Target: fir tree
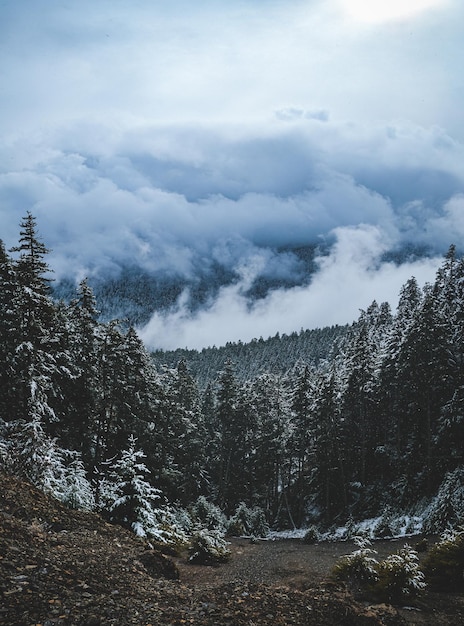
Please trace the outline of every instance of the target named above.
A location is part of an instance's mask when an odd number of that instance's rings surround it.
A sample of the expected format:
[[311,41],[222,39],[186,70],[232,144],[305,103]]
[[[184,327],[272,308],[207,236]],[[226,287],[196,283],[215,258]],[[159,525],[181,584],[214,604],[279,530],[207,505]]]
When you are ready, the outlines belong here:
[[148,470],[142,460],[146,455],[136,447],[137,440],[131,434],[128,441],[128,448],[122,451],[120,459],[113,464],[111,477],[116,486],[116,498],[109,505],[110,520],[121,524],[132,529],[139,536],[158,533],[155,504],[160,499],[160,491],[152,486],[146,478]]

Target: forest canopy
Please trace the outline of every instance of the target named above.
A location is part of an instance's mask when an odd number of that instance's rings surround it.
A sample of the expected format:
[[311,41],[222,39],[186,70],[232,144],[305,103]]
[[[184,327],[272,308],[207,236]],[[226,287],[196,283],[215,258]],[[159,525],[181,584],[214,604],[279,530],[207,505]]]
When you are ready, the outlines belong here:
[[[38,234],[35,218],[29,212],[21,222],[19,244],[8,252],[0,245],[0,445],[0,468],[28,479],[74,507],[100,510],[107,518],[163,540],[163,529],[191,530],[192,517],[217,520],[213,525],[224,528],[224,515],[241,523],[253,513],[262,526],[285,527],[315,524],[321,529],[380,515],[384,518],[420,511],[425,528],[435,532],[462,522],[464,511],[464,261],[451,246],[432,283],[421,288],[413,276],[402,288],[396,312],[386,303],[371,303],[351,326],[341,329],[321,329],[317,342],[307,331],[285,338],[226,346],[220,353],[224,361],[199,382],[188,369],[189,354],[181,355],[177,363],[162,365],[162,352],[152,359],[133,328],[116,321],[101,323],[94,295],[85,279],[77,286],[75,296],[67,302],[53,300],[46,248]],[[285,367],[276,366],[278,352],[292,343],[293,362],[286,353]],[[261,361],[255,370],[242,364],[250,357]],[[320,336],[332,343],[320,352]],[[269,345],[275,350],[276,358],[269,358]]]

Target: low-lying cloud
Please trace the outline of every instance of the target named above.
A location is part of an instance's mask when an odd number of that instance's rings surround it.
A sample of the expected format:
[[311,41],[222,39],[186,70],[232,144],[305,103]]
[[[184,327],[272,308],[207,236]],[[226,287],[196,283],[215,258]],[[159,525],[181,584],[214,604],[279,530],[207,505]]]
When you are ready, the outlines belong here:
[[[204,310],[191,313],[188,292],[168,316],[157,312],[141,334],[150,347],[201,346],[330,324],[351,322],[372,299],[394,301],[403,282],[412,275],[430,281],[437,261],[424,260],[398,265],[382,262],[382,255],[411,245],[428,251],[429,256],[443,254],[452,242],[459,246],[464,234],[464,148],[440,130],[398,126],[359,128],[301,116],[294,120],[277,120],[254,131],[241,127],[233,138],[226,131],[191,127],[147,128],[142,142],[133,130],[122,132],[101,128],[101,135],[112,138],[100,146],[89,145],[90,135],[63,134],[57,141],[61,149],[48,150],[38,144],[28,151],[20,141],[9,146],[13,166],[0,172],[0,228],[7,247],[16,244],[20,219],[27,209],[37,216],[41,235],[53,251],[49,260],[57,278],[117,277],[123,267],[136,266],[154,274],[194,284],[218,267],[236,278],[232,285],[224,286]],[[259,278],[293,286],[272,291],[259,301],[251,301],[246,292]],[[322,249],[312,275],[296,250],[310,246]]]
[[251,302],[245,294],[259,271],[259,259],[241,269],[241,278],[236,284],[222,288],[217,297],[209,306],[193,314],[188,309],[186,294],[180,298],[176,308],[168,313],[154,313],[149,323],[138,331],[147,346],[154,349],[172,349],[183,347],[200,349],[206,346],[222,345],[228,341],[248,341],[254,338],[273,336],[277,333],[289,333],[302,328],[313,328],[348,323],[357,319],[361,308],[366,308],[374,300],[380,302],[387,301],[395,309],[401,287],[411,276],[415,276],[420,284],[433,280],[440,260],[436,258],[428,258],[398,265],[381,261],[382,255],[389,248],[385,243],[385,233],[375,227],[361,226],[354,228],[338,228],[335,232],[336,241],[330,255],[318,258],[320,268],[309,285],[287,289],[277,289],[261,300]]

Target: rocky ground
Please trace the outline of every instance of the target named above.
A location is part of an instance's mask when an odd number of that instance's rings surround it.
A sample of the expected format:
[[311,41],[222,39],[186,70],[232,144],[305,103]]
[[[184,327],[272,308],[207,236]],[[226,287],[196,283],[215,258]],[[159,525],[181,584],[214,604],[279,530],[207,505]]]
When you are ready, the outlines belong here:
[[[464,598],[460,595],[427,593],[421,601],[408,608],[377,604],[353,596],[345,587],[329,582],[328,575],[336,559],[353,548],[346,544],[324,544],[308,546],[296,541],[250,543],[246,540],[232,540],[232,561],[218,567],[189,565],[184,556],[169,559],[155,552],[124,529],[107,524],[97,515],[71,511],[38,491],[28,484],[0,474],[0,624],[7,626],[62,626],[151,625],[244,626],[295,625],[318,626],[423,624],[427,626],[456,626],[464,623]],[[397,546],[383,542],[377,546],[380,555],[395,550]]]

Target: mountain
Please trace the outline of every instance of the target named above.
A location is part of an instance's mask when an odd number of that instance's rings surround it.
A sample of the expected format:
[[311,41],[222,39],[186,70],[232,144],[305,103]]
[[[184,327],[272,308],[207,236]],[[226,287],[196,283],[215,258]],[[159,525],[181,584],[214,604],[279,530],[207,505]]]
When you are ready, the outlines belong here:
[[175,367],[183,360],[200,387],[204,388],[209,383],[215,381],[227,360],[232,362],[237,379],[242,382],[250,380],[263,373],[283,374],[301,364],[317,366],[327,359],[332,358],[336,355],[339,343],[348,333],[350,326],[346,325],[294,332],[290,335],[278,334],[271,338],[259,338],[247,343],[239,342],[228,342],[225,346],[204,348],[200,351],[195,350],[179,349],[172,351],[156,351],[152,353],[153,360],[158,369],[164,366]]
[[[99,305],[101,320],[122,319],[135,326],[147,324],[154,311],[166,311],[175,306],[182,293],[187,293],[187,307],[193,313],[215,298],[221,288],[234,284],[240,280],[240,276],[236,269],[229,266],[226,260],[215,260],[210,258],[202,265],[197,263],[192,274],[184,274],[162,270],[153,272],[136,265],[127,265],[119,267],[113,274],[97,272],[88,276],[88,282],[94,292]],[[292,258],[292,266],[290,270],[275,269],[258,275],[251,281],[246,295],[251,302],[264,298],[272,289],[289,288],[307,283],[316,269],[314,261],[317,250],[320,254],[321,249],[313,245],[292,249],[282,249],[275,251],[277,261],[281,259],[280,267],[284,266],[284,259]],[[53,284],[54,297],[68,302],[76,295],[76,282],[68,278],[62,278]]]

